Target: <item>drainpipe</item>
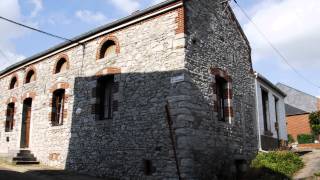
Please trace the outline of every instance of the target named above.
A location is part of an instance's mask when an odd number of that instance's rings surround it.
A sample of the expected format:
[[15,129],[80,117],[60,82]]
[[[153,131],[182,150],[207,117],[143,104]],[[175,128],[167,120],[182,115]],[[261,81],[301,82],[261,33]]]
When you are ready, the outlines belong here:
[[176,149],[174,138],[174,134],[172,126],[172,122],[173,124],[171,117],[169,105],[169,103],[167,100],[167,104],[165,106],[167,120],[170,136],[172,147],[174,157],[176,165],[177,175],[179,180],[182,180],[180,170],[177,154]]
[[260,116],[259,111],[258,94],[258,80],[257,82],[258,75],[257,73],[253,74],[255,75],[255,86],[256,102],[256,118],[257,122],[258,136],[258,149],[259,151],[263,151],[261,145],[261,136],[260,123],[259,116],[260,118],[259,114]]

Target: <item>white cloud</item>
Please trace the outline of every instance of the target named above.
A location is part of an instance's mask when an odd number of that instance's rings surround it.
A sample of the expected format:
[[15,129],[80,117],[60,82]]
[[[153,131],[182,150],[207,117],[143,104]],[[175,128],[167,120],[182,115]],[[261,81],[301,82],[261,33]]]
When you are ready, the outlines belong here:
[[118,8],[119,9],[127,13],[131,13],[137,10],[139,10],[139,9],[141,6],[140,2],[137,0],[110,0],[112,4]]
[[[17,54],[15,50],[15,47],[11,40],[20,37],[26,33],[27,31],[13,24],[4,21],[0,21],[0,47],[1,51],[0,56],[0,69],[2,69],[6,66],[10,65],[24,58],[24,56]],[[21,21],[20,5],[19,4],[18,0],[1,0],[0,3],[0,15],[7,18],[17,21]]]
[[154,5],[158,4],[165,1],[166,0],[153,0],[151,4]]
[[108,20],[108,19],[103,13],[99,12],[94,12],[87,10],[78,10],[75,14],[76,17],[87,23],[94,23],[103,24],[107,22]]
[[39,12],[43,9],[43,5],[42,0],[30,0],[30,4],[31,2],[34,6],[34,8],[32,12],[31,13],[31,17],[33,17],[37,16]]
[[[267,0],[260,4],[249,10],[252,19],[259,28],[268,38],[296,68],[313,68],[311,67],[320,68],[320,52],[319,48],[320,36],[320,21],[316,18],[320,17],[320,0],[310,0],[307,2],[299,0]],[[257,62],[261,59],[272,58],[276,58],[274,52],[257,31],[252,23],[248,22],[244,25],[244,30],[249,38],[253,51],[253,58]]]

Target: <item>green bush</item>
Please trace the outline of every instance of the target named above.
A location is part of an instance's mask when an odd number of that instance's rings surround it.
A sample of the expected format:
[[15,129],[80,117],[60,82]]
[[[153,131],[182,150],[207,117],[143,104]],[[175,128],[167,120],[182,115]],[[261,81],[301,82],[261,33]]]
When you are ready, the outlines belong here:
[[309,116],[309,120],[310,126],[312,130],[312,133],[316,136],[320,134],[320,111],[316,111],[318,112],[312,112]]
[[296,154],[292,152],[286,151],[273,151],[268,153],[264,153],[260,152],[252,162],[251,165],[252,168],[263,169],[269,169],[275,173],[286,175],[288,177],[290,177],[296,172],[304,166],[302,159]]
[[310,134],[299,134],[297,137],[298,142],[299,144],[303,144],[314,143],[314,136]]
[[288,134],[288,143],[290,144],[295,142],[295,141],[291,134]]

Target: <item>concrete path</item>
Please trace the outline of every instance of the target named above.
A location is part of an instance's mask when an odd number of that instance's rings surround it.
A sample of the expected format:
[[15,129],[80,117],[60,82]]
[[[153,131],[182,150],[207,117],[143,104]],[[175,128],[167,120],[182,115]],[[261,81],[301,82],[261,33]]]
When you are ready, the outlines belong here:
[[305,164],[304,168],[297,172],[293,178],[294,179],[320,179],[320,178],[312,178],[314,175],[314,173],[319,173],[320,171],[320,151],[318,150],[313,150],[315,151],[306,154],[302,156],[303,160]]
[[90,176],[77,174],[47,167],[38,165],[34,165],[30,166],[31,165],[23,166],[16,166],[3,163],[0,163],[0,180],[103,180],[103,179],[92,177]]

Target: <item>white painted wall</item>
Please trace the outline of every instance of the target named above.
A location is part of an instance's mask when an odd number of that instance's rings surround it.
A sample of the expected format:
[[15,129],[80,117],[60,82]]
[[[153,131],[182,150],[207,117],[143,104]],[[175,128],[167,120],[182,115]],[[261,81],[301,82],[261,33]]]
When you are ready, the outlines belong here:
[[[285,140],[287,140],[287,129],[285,115],[285,108],[284,97],[272,88],[267,84],[263,82],[258,79],[256,79],[256,95],[257,111],[258,129],[261,135],[264,135],[265,130],[264,129],[263,111],[262,100],[262,89],[266,90],[268,92],[269,106],[269,115],[268,126],[273,134],[273,138],[277,138],[277,133],[275,127],[276,117],[276,113],[277,113],[279,125],[279,135],[280,139]],[[275,105],[275,97],[279,98],[278,99],[277,110],[276,112]]]

